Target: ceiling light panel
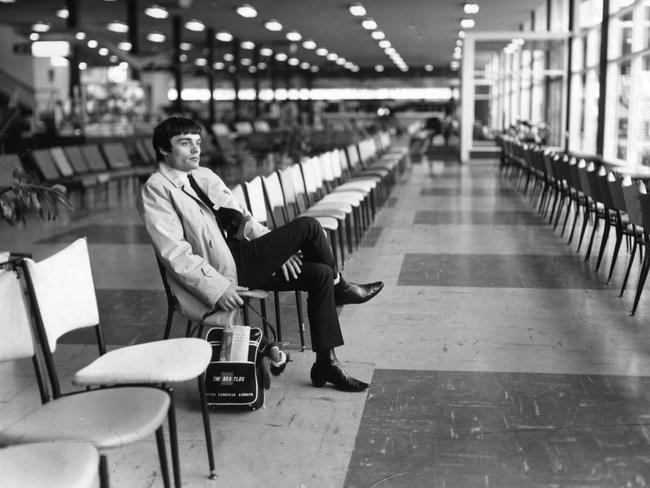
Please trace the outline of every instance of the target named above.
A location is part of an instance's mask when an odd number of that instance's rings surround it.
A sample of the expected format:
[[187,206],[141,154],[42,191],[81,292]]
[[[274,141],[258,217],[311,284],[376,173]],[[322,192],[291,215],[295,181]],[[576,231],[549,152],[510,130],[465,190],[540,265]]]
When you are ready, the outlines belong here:
[[264,23],[265,28],[270,31],[275,32],[281,31],[283,27],[281,23],[274,19],[272,19]]
[[170,15],[166,8],[157,5],[153,5],[145,9],[145,15],[155,19],[165,19]]
[[350,13],[354,16],[362,16],[366,15],[366,10],[363,6],[362,4],[357,2],[350,5],[349,9]]
[[246,18],[255,18],[257,15],[257,10],[252,6],[248,4],[243,4],[245,5],[238,6],[236,10],[239,15]]

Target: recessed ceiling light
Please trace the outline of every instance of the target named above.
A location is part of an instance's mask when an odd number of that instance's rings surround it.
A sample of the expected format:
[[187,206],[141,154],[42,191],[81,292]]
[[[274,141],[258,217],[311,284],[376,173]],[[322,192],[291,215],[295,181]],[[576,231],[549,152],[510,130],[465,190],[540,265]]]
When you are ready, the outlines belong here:
[[179,61],[182,63],[187,61],[188,59],[188,55],[184,53],[180,55],[179,56]]
[[249,58],[242,58],[240,61],[241,64],[245,66],[249,66],[252,65],[252,60]]
[[50,24],[45,22],[38,22],[34,24],[31,26],[32,31],[41,33],[48,32],[50,29]]
[[377,65],[374,67],[375,71],[379,72],[383,72],[384,70],[384,66],[382,65]]
[[357,72],[360,70],[359,66],[355,65],[351,68],[351,71],[356,73]]
[[92,40],[92,39],[87,42],[87,46],[92,49],[97,48],[98,44],[99,43],[95,40]]
[[195,32],[201,32],[205,29],[205,25],[201,21],[196,19],[192,19],[185,23],[185,27],[189,30]]
[[320,56],[325,56],[328,54],[328,50],[325,48],[321,47],[321,48],[316,49],[315,53]]
[[319,71],[319,67],[315,65],[312,65],[310,69],[311,72],[315,73]]
[[117,20],[116,20],[109,22],[107,25],[107,29],[110,31],[118,33],[125,33],[129,31],[129,27],[128,26],[125,22]]
[[204,58],[196,58],[194,62],[195,65],[201,67],[207,66],[207,60]]
[[56,16],[62,19],[67,19],[69,16],[69,10],[66,8],[61,8],[56,11]]
[[301,41],[302,37],[300,33],[294,30],[293,30],[286,33],[286,37],[289,41],[296,42]]
[[257,68],[256,66],[249,66],[248,69],[249,72],[252,73],[256,73],[258,69]]
[[86,37],[86,33],[80,31],[75,34],[75,38],[78,40],[84,40]]
[[350,13],[354,16],[362,16],[366,15],[366,10],[361,3],[354,3],[350,5],[349,9]]
[[462,20],[461,18],[460,24],[463,29],[473,28],[475,25],[475,23],[474,19],[468,18],[463,18]]
[[38,41],[36,40],[40,39],[40,35],[38,33],[32,32],[31,34],[30,32],[29,39],[32,41]]
[[390,56],[391,55],[395,54],[396,52],[395,48],[391,47],[384,49],[385,54]]
[[347,59],[340,57],[336,60],[336,64],[341,66],[345,64]]
[[336,53],[332,52],[331,52],[327,54],[326,59],[328,59],[330,61],[335,61],[338,59],[338,55]]
[[292,66],[298,66],[300,62],[297,58],[293,57],[288,59],[288,64]]
[[103,47],[98,50],[98,54],[101,56],[106,56],[109,54],[109,50],[105,47]]
[[430,72],[431,72],[435,69],[434,68],[431,64],[428,64],[424,66],[425,71]]
[[226,65],[222,62],[217,62],[213,63],[213,69],[218,70],[222,70],[225,66]]
[[385,39],[381,40],[380,40],[378,44],[380,48],[385,49],[391,47],[391,43],[389,40]]
[[377,30],[379,31],[374,31],[371,33],[371,37],[376,40],[380,40],[385,39],[385,34],[381,31]]
[[242,49],[251,50],[255,48],[255,43],[251,41],[242,41],[240,44],[240,45]]
[[231,53],[225,53],[223,57],[224,60],[230,62],[234,60],[234,55]]
[[306,70],[310,68],[310,63],[306,62],[302,62],[301,64],[300,62],[300,68]]
[[86,62],[80,62],[78,65],[79,70],[83,70],[87,69],[88,66]]
[[263,62],[259,62],[257,65],[257,66],[259,70],[263,70],[267,68],[267,63]]
[[165,19],[168,17],[169,13],[166,8],[157,5],[153,5],[145,9],[145,15],[157,19]]
[[129,51],[132,49],[132,45],[131,43],[126,41],[121,41],[123,42],[118,43],[117,48],[123,51]]
[[252,6],[248,4],[243,4],[245,5],[238,6],[236,10],[239,15],[246,18],[253,18],[257,16],[257,10]]
[[161,43],[165,41],[166,40],[166,36],[160,32],[158,32],[154,31],[147,34],[146,38],[151,42],[157,43]]
[[477,3],[473,2],[468,2],[464,4],[464,12],[469,15],[477,14],[479,10],[479,6]]
[[286,61],[288,57],[287,54],[280,52],[279,52],[275,54],[275,59],[278,61]]
[[264,23],[266,29],[274,32],[281,31],[283,27],[281,23],[276,20],[272,19]]
[[457,61],[452,61],[451,60],[450,65],[451,70],[458,70],[460,67],[460,63]]
[[216,32],[215,38],[220,41],[225,42],[229,42],[233,40],[233,35],[228,31],[221,31],[217,33]]
[[375,21],[373,19],[369,18],[362,21],[362,27],[367,30],[373,30],[377,29],[377,25]]
[[179,48],[183,51],[190,51],[192,48],[192,44],[188,42],[182,42],[179,44]]
[[302,44],[303,48],[310,50],[314,49],[318,46],[317,45],[314,40],[305,40]]
[[118,56],[114,55],[112,55],[109,57],[109,61],[112,63],[117,63],[119,59]]
[[461,39],[457,39],[456,42],[456,46],[462,46],[463,44],[463,40]]
[[464,38],[466,34],[465,33],[463,30],[459,30],[458,33],[458,37],[462,39],[463,38]]
[[267,47],[264,47],[260,49],[260,55],[265,56],[271,56],[273,53],[272,49],[271,49]]

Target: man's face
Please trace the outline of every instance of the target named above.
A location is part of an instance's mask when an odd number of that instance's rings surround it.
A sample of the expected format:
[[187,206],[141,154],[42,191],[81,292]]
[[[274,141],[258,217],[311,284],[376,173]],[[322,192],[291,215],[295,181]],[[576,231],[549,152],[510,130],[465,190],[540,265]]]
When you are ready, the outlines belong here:
[[180,134],[172,137],[170,142],[171,148],[170,152],[160,149],[165,156],[165,162],[175,169],[182,171],[190,171],[199,167],[201,148],[200,149],[201,138],[199,134]]

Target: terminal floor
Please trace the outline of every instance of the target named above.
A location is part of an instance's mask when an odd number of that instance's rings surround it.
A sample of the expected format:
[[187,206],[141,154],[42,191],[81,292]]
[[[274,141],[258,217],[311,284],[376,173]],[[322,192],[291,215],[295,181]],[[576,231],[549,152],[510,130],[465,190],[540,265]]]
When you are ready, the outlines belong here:
[[[309,372],[314,354],[299,351],[293,295],[282,294],[283,335],[294,360],[269,389],[264,408],[256,411],[213,410],[211,417],[219,478],[210,482],[195,382],[176,386],[183,485],[189,487],[299,488],[478,487],[641,487],[650,484],[650,290],[643,298],[635,316],[629,316],[634,290],[617,297],[628,254],[622,251],[612,283],[606,284],[604,268],[595,273],[593,260],[584,263],[584,255],[540,219],[524,197],[499,181],[494,160],[476,160],[464,165],[423,160],[411,164],[364,239],[363,244],[346,262],[344,273],[352,281],[385,280],[385,290],[370,303],[342,308],[340,314],[346,344],[338,352],[350,373],[373,382],[367,393],[354,394],[309,386]],[[32,252],[37,260],[81,236],[88,236],[102,321],[111,348],[161,338],[165,315],[165,300],[153,253],[130,199],[122,196],[122,203],[43,224],[33,220],[23,227],[0,226],[0,249]],[[109,453],[112,487],[162,487],[153,439]],[[38,404],[28,363],[0,367],[0,428]],[[59,365],[68,376],[95,355],[92,335],[75,333],[65,337],[57,352]],[[183,335],[184,325],[176,320],[173,335]],[[631,287],[636,283],[638,263],[632,268]],[[604,262],[609,265],[611,246]]]

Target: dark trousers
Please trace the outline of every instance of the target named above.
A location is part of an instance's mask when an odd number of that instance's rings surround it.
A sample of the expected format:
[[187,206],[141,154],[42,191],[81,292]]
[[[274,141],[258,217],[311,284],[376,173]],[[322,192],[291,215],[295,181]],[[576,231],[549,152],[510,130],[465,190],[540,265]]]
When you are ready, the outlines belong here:
[[[313,351],[324,351],[344,344],[336,310],[333,281],[337,273],[336,265],[329,242],[318,221],[310,217],[300,217],[279,228],[251,241],[239,241],[232,243],[230,247],[236,263],[239,285],[251,288],[257,288],[272,291],[282,291],[301,290],[308,292],[307,307]],[[288,259],[299,251],[302,251],[302,270],[297,279],[285,280],[281,267]]]

